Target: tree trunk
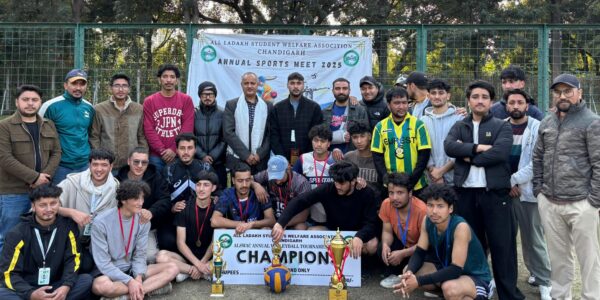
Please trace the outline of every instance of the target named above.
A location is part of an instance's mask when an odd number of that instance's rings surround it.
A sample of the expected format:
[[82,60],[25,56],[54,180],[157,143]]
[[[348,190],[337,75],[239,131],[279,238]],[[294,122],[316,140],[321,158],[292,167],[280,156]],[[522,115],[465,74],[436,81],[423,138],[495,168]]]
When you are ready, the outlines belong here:
[[73,22],[78,23],[80,23],[84,5],[84,0],[72,0],[72,16]]
[[[552,71],[551,78],[558,76],[562,72],[561,67],[562,56],[561,53],[562,45],[561,36],[561,32],[558,30],[552,30],[551,35],[551,67]],[[561,9],[560,11],[561,0],[551,0],[550,22],[554,24],[561,24]]]
[[389,39],[389,30],[375,30],[374,37],[374,41],[373,45],[374,49],[377,54],[379,73],[377,79],[378,81],[383,83],[389,76],[387,68],[388,66],[388,47],[387,47]]

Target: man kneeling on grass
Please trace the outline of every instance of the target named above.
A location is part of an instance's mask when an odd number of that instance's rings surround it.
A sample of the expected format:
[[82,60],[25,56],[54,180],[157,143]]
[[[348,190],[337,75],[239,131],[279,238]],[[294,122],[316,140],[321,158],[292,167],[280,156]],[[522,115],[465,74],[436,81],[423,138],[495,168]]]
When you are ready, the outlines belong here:
[[407,296],[419,287],[427,291],[435,291],[441,288],[444,299],[488,299],[492,293],[490,285],[491,277],[489,268],[482,246],[470,227],[462,217],[452,214],[457,197],[451,187],[439,184],[432,184],[423,191],[422,196],[427,202],[427,216],[424,220],[416,250],[410,260],[406,270],[401,276],[401,282],[394,286],[394,292]]
[[169,293],[172,289],[170,281],[180,272],[174,263],[161,263],[146,265],[146,252],[150,223],[140,224],[140,216],[145,194],[149,193],[149,187],[145,182],[139,181],[126,180],[118,187],[116,195],[117,207],[106,210],[96,217],[92,229],[92,252],[96,265],[103,275],[94,280],[92,288],[93,293],[107,298],[124,299],[143,300],[145,295],[157,295]]

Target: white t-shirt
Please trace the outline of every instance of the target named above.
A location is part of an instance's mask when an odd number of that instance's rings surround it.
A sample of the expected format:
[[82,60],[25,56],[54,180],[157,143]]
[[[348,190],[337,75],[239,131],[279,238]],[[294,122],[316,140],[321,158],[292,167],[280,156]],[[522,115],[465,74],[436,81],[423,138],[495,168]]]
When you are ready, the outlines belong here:
[[[468,177],[467,177],[462,186],[462,187],[467,188],[485,188],[487,185],[485,172],[485,168],[481,167],[477,167],[473,165],[471,165]],[[478,144],[478,134],[480,122],[473,121],[473,140],[475,144]]]

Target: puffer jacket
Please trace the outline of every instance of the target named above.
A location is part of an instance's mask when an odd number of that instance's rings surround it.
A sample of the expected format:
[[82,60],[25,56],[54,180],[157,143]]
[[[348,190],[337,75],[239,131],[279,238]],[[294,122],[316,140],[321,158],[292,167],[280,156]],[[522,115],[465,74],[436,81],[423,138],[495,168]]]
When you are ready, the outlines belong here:
[[535,147],[533,157],[533,186],[535,195],[542,193],[551,201],[567,203],[587,199],[593,207],[600,207],[600,117],[587,108],[584,100],[578,104],[571,107],[562,121],[558,118],[558,114],[551,114],[542,121],[539,128],[539,135]]
[[[30,189],[30,185],[36,181],[40,173],[35,170],[35,155],[33,139],[28,130],[19,113],[15,112],[11,117],[0,121],[0,194],[23,194],[28,193]],[[45,173],[53,176],[61,158],[61,148],[58,135],[55,126],[53,122],[38,115],[37,120],[39,128],[39,150],[41,157],[41,173]]]
[[528,120],[527,126],[522,136],[522,144],[521,153],[518,166],[518,171],[511,175],[511,186],[518,185],[521,194],[520,201],[537,203],[537,199],[533,194],[533,187],[532,183],[533,173],[532,161],[533,151],[538,136],[538,132],[540,124],[540,121],[530,116]]
[[213,158],[213,165],[225,164],[225,155],[226,145],[223,139],[222,123],[223,121],[223,110],[215,105],[210,107],[201,104],[195,111],[194,122],[194,133],[198,141],[198,147],[196,147],[196,158],[201,160],[208,155]]
[[363,98],[360,102],[367,112],[368,117],[369,125],[372,130],[378,122],[387,117],[390,113],[387,103],[384,99],[385,90],[381,83],[377,83],[378,90],[378,94],[376,95],[375,99],[371,101],[367,101]]

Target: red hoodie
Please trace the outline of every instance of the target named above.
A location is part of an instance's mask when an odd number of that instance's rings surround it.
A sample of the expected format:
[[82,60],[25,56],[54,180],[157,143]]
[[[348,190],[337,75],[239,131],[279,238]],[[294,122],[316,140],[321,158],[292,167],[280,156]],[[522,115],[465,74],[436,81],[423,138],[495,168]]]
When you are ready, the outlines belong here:
[[175,151],[176,149],[175,137],[181,133],[193,133],[194,123],[194,106],[191,97],[178,91],[173,96],[169,97],[164,96],[158,92],[146,97],[143,103],[144,119],[144,132],[150,148],[151,155],[161,156],[161,152],[169,148]]

